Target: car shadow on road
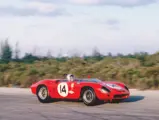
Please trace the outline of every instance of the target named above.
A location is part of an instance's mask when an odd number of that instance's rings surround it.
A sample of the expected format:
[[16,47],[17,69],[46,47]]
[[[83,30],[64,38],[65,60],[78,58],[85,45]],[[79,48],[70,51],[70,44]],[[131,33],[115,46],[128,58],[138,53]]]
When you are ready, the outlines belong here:
[[[142,96],[138,96],[132,95],[134,96],[131,96],[128,98],[124,100],[120,101],[111,101],[113,102],[106,101],[102,101],[98,100],[96,104],[92,106],[95,106],[107,104],[111,103],[112,104],[121,103],[125,103],[129,102],[127,103],[131,102],[129,103],[133,102],[137,102],[142,100],[146,97]],[[75,103],[73,102],[78,103],[82,103],[82,101],[74,100],[65,100],[55,99],[57,100],[53,99],[55,100],[52,99],[49,103],[54,103],[63,102],[61,101],[68,103]]]
[[131,102],[129,103],[133,102],[137,102],[142,100],[146,97],[142,96],[137,96],[133,95],[135,96],[130,96],[130,97],[126,99],[121,101],[118,100],[116,101],[117,100],[110,102],[98,101],[96,105],[96,106],[105,104],[109,103],[113,104],[124,103]]
[[143,100],[145,97],[143,96],[138,96],[132,95],[134,96],[131,96],[128,98],[120,102],[135,102]]

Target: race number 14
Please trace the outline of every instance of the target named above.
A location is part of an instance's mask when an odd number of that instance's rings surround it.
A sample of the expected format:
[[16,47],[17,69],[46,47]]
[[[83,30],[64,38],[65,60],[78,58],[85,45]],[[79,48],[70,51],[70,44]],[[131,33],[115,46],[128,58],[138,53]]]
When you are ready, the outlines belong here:
[[68,96],[68,87],[67,83],[60,83],[58,86],[58,92],[60,96],[64,97]]

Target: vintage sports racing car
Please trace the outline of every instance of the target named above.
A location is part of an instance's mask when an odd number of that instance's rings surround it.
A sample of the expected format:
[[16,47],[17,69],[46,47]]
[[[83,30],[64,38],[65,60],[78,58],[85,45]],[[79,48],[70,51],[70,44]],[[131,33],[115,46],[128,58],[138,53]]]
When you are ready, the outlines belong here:
[[31,90],[33,94],[35,94],[40,102],[45,103],[50,102],[51,99],[73,100],[81,100],[83,101],[85,105],[95,105],[98,100],[103,101],[110,101],[110,102],[114,100],[122,100],[127,99],[130,95],[130,94],[129,90],[125,84],[118,82],[112,82],[114,81],[106,82],[102,81],[98,79],[94,79],[90,78],[86,79],[75,79],[73,75],[69,74],[68,76],[67,74],[67,79],[50,79],[42,80],[31,85]]

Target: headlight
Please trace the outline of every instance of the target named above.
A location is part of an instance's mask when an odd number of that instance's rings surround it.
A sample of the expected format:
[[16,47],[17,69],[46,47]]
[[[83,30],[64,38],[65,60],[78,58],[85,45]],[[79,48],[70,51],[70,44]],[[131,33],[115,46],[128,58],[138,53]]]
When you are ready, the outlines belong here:
[[107,86],[114,89],[121,90],[123,88],[119,86],[120,85],[112,84],[106,84]]

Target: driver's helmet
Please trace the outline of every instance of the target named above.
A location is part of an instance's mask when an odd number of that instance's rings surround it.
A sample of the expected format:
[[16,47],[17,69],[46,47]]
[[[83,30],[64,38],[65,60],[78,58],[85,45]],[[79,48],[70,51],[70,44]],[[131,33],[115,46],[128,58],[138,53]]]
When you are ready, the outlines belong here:
[[74,75],[72,74],[68,74],[67,77],[68,82],[69,81],[73,81],[74,79]]

